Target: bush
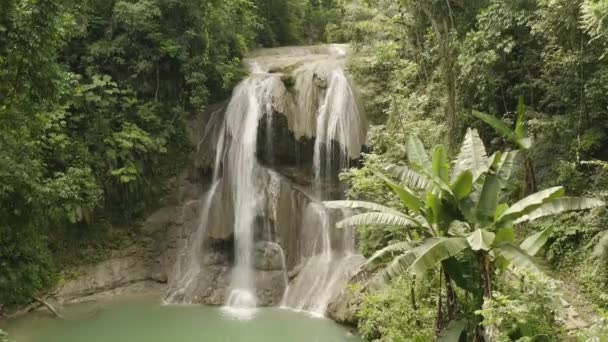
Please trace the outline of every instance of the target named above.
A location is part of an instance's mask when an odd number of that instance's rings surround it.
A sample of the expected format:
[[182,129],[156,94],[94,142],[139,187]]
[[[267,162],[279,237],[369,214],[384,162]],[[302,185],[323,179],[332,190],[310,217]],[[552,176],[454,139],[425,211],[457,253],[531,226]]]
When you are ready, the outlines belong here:
[[8,334],[1,329],[0,330],[0,342],[15,342],[9,338]]
[[[370,294],[364,297],[361,309],[358,313],[359,320],[358,329],[362,336],[372,341],[406,342],[411,341],[431,341],[434,336],[436,309],[436,303],[435,286],[429,286],[429,281],[413,283],[411,278],[402,277],[397,279],[381,292]],[[413,309],[411,294],[412,285],[416,291],[416,300],[417,310]]]
[[27,227],[22,227],[18,230],[12,230],[7,227],[0,227],[0,303],[9,304],[21,304],[29,302],[33,296],[38,295],[39,291],[52,285],[56,282],[57,276],[52,258],[49,254],[47,244],[39,232]]
[[548,340],[556,340],[561,328],[555,321],[556,314],[560,307],[557,282],[534,273],[525,273],[521,279],[506,281],[499,285],[499,290],[493,292],[493,299],[484,301],[483,309],[476,312],[483,317],[482,325],[489,331],[497,329],[496,341],[531,341],[534,337],[546,336]]
[[579,330],[576,335],[577,341],[586,342],[602,342],[608,340],[608,313],[604,312],[591,326],[585,329]]

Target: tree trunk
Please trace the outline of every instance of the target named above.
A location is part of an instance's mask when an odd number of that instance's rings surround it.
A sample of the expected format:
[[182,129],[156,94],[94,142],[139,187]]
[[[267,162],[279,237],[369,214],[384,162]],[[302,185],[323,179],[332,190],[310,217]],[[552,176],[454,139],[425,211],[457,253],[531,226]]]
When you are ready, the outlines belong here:
[[455,291],[452,284],[451,279],[447,273],[444,268],[444,272],[446,287],[446,295],[447,317],[447,321],[454,319],[455,315],[458,310],[458,305]]
[[456,110],[456,82],[454,66],[454,62],[451,49],[448,41],[446,46],[445,66],[447,93],[448,97],[446,107],[446,116],[448,128],[448,151],[451,156],[455,155],[458,147],[459,136],[458,125],[458,120]]
[[493,266],[490,260],[488,255],[484,253],[482,256],[482,263],[483,271],[482,275],[483,279],[483,290],[484,298],[492,299],[492,282]]
[[38,302],[46,307],[58,318],[63,319],[64,317],[51,305],[48,302],[41,298],[37,297],[33,298]]
[[[492,298],[492,285],[494,268],[489,256],[485,253],[482,252],[480,256],[480,261],[482,269],[482,284],[483,296],[484,300]],[[481,342],[486,341],[486,332],[480,321],[476,325],[473,341],[476,342]]]
[[[416,299],[415,287],[416,285],[416,277],[414,274],[413,278],[410,291],[412,310],[417,311],[418,309]],[[419,319],[417,315],[416,316],[416,326],[421,327],[422,323]]]
[[444,317],[442,301],[442,272],[440,272],[439,275],[439,283],[438,298],[437,313],[436,328],[436,332],[437,336],[443,329],[444,325]]
[[534,165],[532,159],[526,154],[524,154],[525,172],[525,196],[536,192],[537,190],[537,181],[536,181]]

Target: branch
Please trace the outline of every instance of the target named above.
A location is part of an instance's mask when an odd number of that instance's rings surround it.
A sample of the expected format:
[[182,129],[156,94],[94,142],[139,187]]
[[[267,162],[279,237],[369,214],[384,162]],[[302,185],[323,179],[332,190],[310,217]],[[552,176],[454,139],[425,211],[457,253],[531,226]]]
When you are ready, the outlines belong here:
[[33,298],[38,302],[46,307],[58,318],[63,319],[64,317],[59,313],[55,310],[55,308],[43,299],[38,297]]

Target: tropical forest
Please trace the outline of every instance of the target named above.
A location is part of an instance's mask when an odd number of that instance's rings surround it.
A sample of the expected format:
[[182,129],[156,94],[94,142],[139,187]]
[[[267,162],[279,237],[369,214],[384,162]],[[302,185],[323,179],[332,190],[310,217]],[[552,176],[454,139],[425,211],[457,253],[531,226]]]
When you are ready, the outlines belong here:
[[0,342],[483,342],[608,341],[608,0],[0,0]]

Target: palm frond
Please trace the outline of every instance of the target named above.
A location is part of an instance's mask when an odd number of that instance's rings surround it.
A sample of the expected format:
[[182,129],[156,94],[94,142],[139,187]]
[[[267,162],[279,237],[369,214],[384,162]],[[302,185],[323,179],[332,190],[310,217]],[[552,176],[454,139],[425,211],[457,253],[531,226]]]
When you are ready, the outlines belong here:
[[375,252],[367,261],[366,266],[370,269],[375,269],[379,263],[388,258],[392,258],[397,255],[402,254],[415,248],[416,244],[408,241],[404,241],[391,244]]
[[413,192],[406,186],[401,186],[397,184],[387,177],[380,173],[375,174],[380,178],[398,195],[402,202],[404,206],[415,213],[419,213],[421,207],[425,204]]
[[494,116],[484,113],[476,111],[473,111],[473,115],[480,119],[484,122],[490,126],[498,133],[511,142],[516,143],[517,141],[517,137],[514,131],[502,120]]
[[544,246],[551,235],[553,231],[553,227],[549,227],[540,232],[532,235],[527,238],[521,243],[520,248],[525,251],[532,256],[535,256]]
[[504,187],[507,183],[511,176],[514,166],[514,162],[520,151],[509,151],[503,153],[497,169],[497,173],[499,176]]
[[388,213],[373,212],[369,213],[358,214],[344,219],[337,223],[336,228],[342,228],[354,226],[369,225],[381,225],[386,226],[388,225],[405,227],[420,226],[420,223],[413,218],[403,215],[396,215]]
[[342,200],[337,200],[333,201],[326,201],[322,203],[328,208],[337,209],[365,209],[378,212],[391,214],[399,216],[405,215],[405,214],[395,209],[382,205],[371,202],[364,201]]
[[413,189],[423,189],[427,187],[429,181],[427,177],[405,166],[393,165],[389,165],[386,169],[391,175],[398,179],[404,184]]
[[410,164],[416,164],[421,166],[428,171],[432,171],[432,165],[430,161],[424,146],[418,137],[414,135],[409,135],[407,139],[406,145],[407,153],[407,157]]
[[452,175],[453,180],[460,175],[463,171],[468,170],[473,174],[474,181],[482,174],[484,169],[487,169],[487,161],[488,159],[484,144],[477,131],[469,128],[464,139],[460,152],[455,164],[454,171]]
[[388,281],[395,278],[407,273],[409,268],[412,264],[416,258],[416,256],[413,251],[407,251],[402,254],[394,258],[390,264],[385,268],[383,274],[383,278]]
[[530,270],[535,272],[544,273],[544,268],[541,262],[537,260],[519,247],[508,242],[502,242],[495,251],[509,261],[512,266],[519,269],[523,269]]
[[600,200],[592,198],[563,197],[551,201],[542,205],[528,214],[521,217],[514,221],[515,224],[519,223],[532,221],[539,218],[563,213],[571,211],[577,211],[591,209],[605,206],[604,202]]
[[498,217],[497,222],[501,222],[514,221],[528,214],[537,209],[546,203],[564,196],[564,188],[559,186],[537,192],[522,199],[511,206]]
[[415,248],[413,251],[416,257],[408,268],[408,272],[415,275],[421,274],[434,267],[447,258],[454,256],[461,252],[468,247],[468,243],[465,238],[455,237],[446,238],[444,237],[427,239],[423,244]]

